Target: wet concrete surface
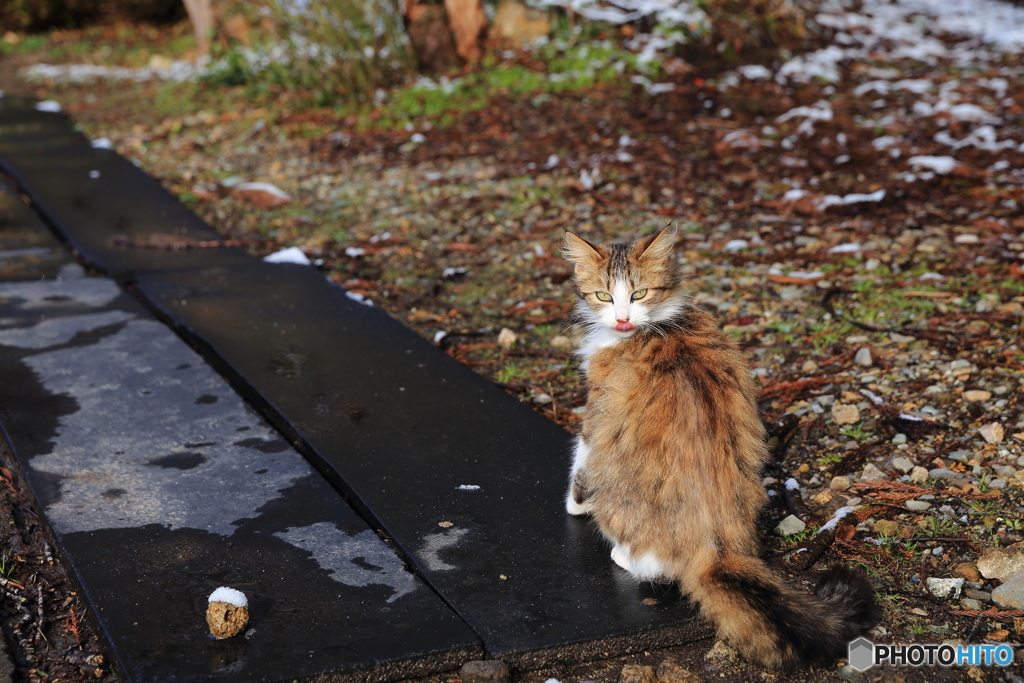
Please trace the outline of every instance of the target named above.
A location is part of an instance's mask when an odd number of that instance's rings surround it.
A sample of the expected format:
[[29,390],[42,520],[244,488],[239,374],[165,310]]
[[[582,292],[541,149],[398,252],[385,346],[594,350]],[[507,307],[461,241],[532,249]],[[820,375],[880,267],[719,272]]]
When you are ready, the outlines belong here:
[[94,148],[88,139],[75,131],[69,119],[62,114],[37,111],[27,104],[16,106],[0,97],[0,169],[10,175],[17,187],[29,197],[35,210],[76,250],[89,265],[122,281],[130,278],[136,273],[162,269],[197,268],[247,261],[249,257],[240,249],[230,247],[208,248],[188,248],[189,243],[222,241],[220,235],[172,197],[158,182],[112,150]]
[[44,279],[57,277],[64,267],[75,262],[67,248],[59,242],[38,216],[20,198],[12,187],[0,178],[0,281]]
[[[383,680],[449,669],[482,650],[475,635],[344,502],[322,477],[178,337],[108,278],[86,278],[72,266],[57,280],[0,284],[0,421],[59,544],[111,644],[113,657],[129,680],[181,680],[282,681],[326,675]],[[208,635],[204,616],[207,596],[221,584],[242,590],[250,600],[250,631],[218,642]]]

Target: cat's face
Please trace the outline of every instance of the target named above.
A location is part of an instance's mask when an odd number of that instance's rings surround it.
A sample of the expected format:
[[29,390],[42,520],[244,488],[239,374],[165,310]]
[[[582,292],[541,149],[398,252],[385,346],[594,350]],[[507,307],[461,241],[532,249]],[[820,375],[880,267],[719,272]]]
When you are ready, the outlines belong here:
[[679,295],[680,277],[673,256],[674,232],[666,228],[653,237],[640,238],[628,244],[593,245],[571,232],[567,232],[565,238],[565,254],[575,265],[574,282],[577,295],[584,304],[578,309],[588,324],[605,327],[624,337],[630,336],[645,325],[662,321],[674,316],[680,310]]

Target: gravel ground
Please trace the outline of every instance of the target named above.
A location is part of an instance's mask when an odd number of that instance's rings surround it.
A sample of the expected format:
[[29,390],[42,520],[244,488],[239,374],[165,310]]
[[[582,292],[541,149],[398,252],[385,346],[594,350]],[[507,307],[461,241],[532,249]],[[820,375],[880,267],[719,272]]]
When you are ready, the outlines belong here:
[[[1020,398],[1024,362],[1019,327],[1024,307],[1024,67],[1014,35],[1024,24],[1019,7],[978,2],[956,17],[962,6],[936,2],[931,9],[865,2],[858,12],[824,11],[817,17],[825,46],[784,63],[682,73],[670,79],[675,89],[655,95],[623,78],[590,89],[522,97],[495,89],[485,106],[443,126],[427,117],[412,130],[362,126],[351,113],[296,107],[287,98],[250,102],[242,89],[201,90],[175,110],[141,109],[136,103],[168,91],[157,85],[24,83],[0,68],[0,86],[59,100],[92,138],[108,138],[227,237],[242,240],[258,256],[296,245],[326,274],[571,431],[577,426],[584,400],[572,350],[570,268],[559,256],[561,234],[569,228],[593,240],[625,238],[673,223],[694,303],[714,312],[750,356],[775,456],[764,481],[777,502],[764,513],[765,553],[798,584],[809,584],[815,569],[839,560],[867,568],[886,613],[875,642],[978,642],[1020,644],[1024,638],[1024,594],[988,561],[1009,561],[1024,537],[1024,410]],[[657,666],[668,657],[708,680],[1014,681],[1024,674],[1019,655],[1011,671],[992,668],[831,670],[783,676],[705,655],[713,643],[541,672],[519,673],[519,681],[618,681],[624,663]],[[261,208],[236,190],[242,181],[270,182],[291,196],[281,207]],[[857,506],[826,545],[814,529],[844,506]],[[1001,14],[983,44],[971,28],[998,10]],[[936,579],[957,579],[959,593],[939,598]],[[772,530],[791,514],[794,531],[783,537]],[[530,54],[506,62],[540,69]],[[801,547],[823,555],[807,568]],[[14,576],[30,575],[28,558]]]

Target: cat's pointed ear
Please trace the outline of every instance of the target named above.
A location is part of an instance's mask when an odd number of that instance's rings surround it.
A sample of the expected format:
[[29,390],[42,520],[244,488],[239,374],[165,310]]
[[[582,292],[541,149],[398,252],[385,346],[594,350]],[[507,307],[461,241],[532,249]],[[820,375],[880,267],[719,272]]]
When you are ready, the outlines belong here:
[[670,223],[645,243],[641,242],[639,246],[640,259],[651,260],[664,260],[672,257],[675,242],[676,232],[674,225]]
[[563,245],[564,247],[563,252],[566,258],[578,265],[582,263],[597,261],[602,257],[595,247],[588,242],[571,231],[566,231],[564,237]]

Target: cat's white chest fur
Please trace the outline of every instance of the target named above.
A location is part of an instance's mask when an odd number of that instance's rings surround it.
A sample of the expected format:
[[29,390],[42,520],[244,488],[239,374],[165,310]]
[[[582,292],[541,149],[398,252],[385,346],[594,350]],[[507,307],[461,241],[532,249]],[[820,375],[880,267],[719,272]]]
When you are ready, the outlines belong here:
[[615,345],[629,338],[618,331],[608,328],[599,326],[589,329],[580,346],[576,353],[582,357],[580,368],[583,372],[587,372],[589,367],[590,360],[593,354],[601,350]]

